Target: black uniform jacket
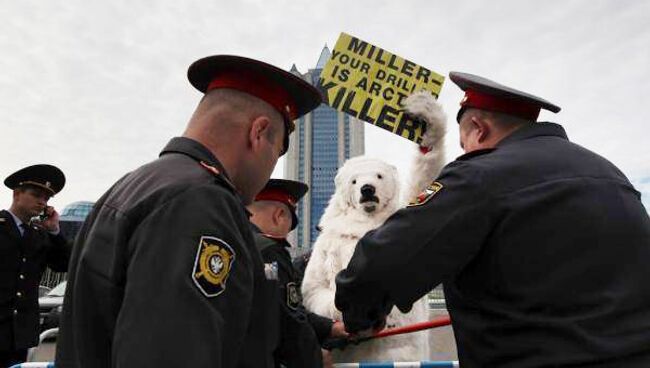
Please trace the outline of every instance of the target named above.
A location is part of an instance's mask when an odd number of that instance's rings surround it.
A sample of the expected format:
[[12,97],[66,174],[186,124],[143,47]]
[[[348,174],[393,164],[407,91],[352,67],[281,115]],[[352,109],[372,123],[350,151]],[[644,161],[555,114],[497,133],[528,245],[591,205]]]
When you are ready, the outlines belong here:
[[313,367],[322,367],[322,356],[319,342],[329,337],[333,322],[331,319],[307,312],[302,304],[298,275],[293,266],[290,255],[287,249],[291,245],[285,240],[266,237],[253,225],[254,234],[258,248],[265,263],[277,268],[280,307],[279,311],[280,329],[280,338],[278,346],[275,352],[276,366],[284,365],[288,368]]
[[33,227],[28,227],[22,237],[11,214],[3,209],[0,213],[0,351],[5,351],[28,348],[38,344],[39,328],[39,317],[38,294],[39,284],[46,265],[58,272],[66,272],[70,250],[65,238],[60,234],[55,236],[44,230],[39,230]]
[[399,211],[382,226],[361,239],[347,268],[337,276],[336,305],[344,311],[346,326],[364,328],[393,303],[405,312],[415,300],[443,281],[462,367],[650,367],[650,286],[648,268],[650,257],[650,221],[639,194],[615,166],[603,158],[569,141],[562,127],[551,123],[537,123],[520,129],[502,141],[496,149],[467,154],[446,166],[436,180],[415,204]]
[[73,250],[56,361],[57,368],[78,367],[273,367],[268,340],[270,321],[265,304],[274,296],[265,293],[276,291],[266,283],[261,257],[254,244],[246,210],[217,159],[204,146],[188,138],[173,138],[163,151],[159,159],[141,167],[119,180],[97,203],[79,234]]

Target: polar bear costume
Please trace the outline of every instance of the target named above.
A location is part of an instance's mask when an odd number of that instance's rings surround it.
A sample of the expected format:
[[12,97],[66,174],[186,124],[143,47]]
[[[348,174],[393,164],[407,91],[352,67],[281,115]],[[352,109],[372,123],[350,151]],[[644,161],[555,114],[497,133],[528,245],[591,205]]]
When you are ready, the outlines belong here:
[[[429,152],[417,149],[414,155],[409,182],[400,193],[400,181],[395,167],[381,160],[362,156],[349,159],[339,170],[335,179],[335,191],[319,223],[322,230],[314,244],[311,257],[307,265],[302,286],[303,300],[305,307],[312,312],[338,320],[342,319],[341,312],[335,308],[335,275],[346,267],[353,253],[358,240],[367,232],[380,226],[391,215],[422,191],[436,178],[444,164],[444,138],[446,131],[446,119],[441,107],[428,92],[418,92],[405,99],[405,110],[412,116],[427,123],[421,146]],[[408,361],[427,360],[429,355],[428,330],[379,339],[350,346],[343,350],[333,350],[334,362],[393,361]],[[387,319],[387,328],[398,327],[428,320],[428,309],[425,297],[414,304],[411,312],[403,314],[394,307]]]

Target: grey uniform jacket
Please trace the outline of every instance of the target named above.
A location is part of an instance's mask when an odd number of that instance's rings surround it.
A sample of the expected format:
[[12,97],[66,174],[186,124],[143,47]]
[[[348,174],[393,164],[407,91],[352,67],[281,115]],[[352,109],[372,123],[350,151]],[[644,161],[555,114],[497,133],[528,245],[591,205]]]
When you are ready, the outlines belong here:
[[399,211],[382,226],[361,239],[347,269],[338,274],[336,304],[344,313],[346,327],[359,328],[370,326],[392,303],[406,311],[414,301],[443,281],[462,367],[650,367],[650,286],[648,268],[650,257],[650,221],[638,193],[622,173],[609,161],[569,141],[562,127],[551,123],[537,123],[520,129],[505,139],[494,149],[468,154],[447,165],[437,179],[414,205]]
[[39,328],[39,315],[38,294],[39,284],[43,273],[47,266],[59,272],[66,271],[70,254],[70,249],[66,240],[61,234],[53,235],[45,231],[30,227],[21,235],[11,214],[3,209],[0,213],[0,351],[6,351],[29,348],[38,344]]
[[71,260],[56,362],[57,368],[78,367],[90,368],[109,367],[273,367],[271,348],[268,343],[270,321],[265,304],[277,297],[265,278],[261,257],[254,244],[246,210],[217,159],[202,144],[187,138],[173,138],[158,159],[139,168],[121,179],[98,201],[77,238]]

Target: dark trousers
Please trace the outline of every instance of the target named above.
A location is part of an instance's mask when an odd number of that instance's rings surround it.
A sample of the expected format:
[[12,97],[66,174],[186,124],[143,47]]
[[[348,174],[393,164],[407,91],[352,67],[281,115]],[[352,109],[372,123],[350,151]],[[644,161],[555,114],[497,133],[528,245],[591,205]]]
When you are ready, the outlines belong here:
[[11,367],[13,365],[25,362],[27,357],[27,349],[18,349],[20,350],[0,351],[0,367],[3,368]]

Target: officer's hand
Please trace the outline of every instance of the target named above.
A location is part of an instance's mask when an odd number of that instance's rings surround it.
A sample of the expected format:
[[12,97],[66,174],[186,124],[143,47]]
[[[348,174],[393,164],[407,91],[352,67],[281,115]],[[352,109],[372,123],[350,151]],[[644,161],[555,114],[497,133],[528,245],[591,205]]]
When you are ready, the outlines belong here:
[[388,312],[385,308],[378,308],[374,306],[369,309],[363,305],[350,305],[348,309],[343,311],[343,318],[345,326],[345,330],[350,333],[357,334],[363,331],[380,331],[385,325]]
[[323,364],[323,368],[333,368],[333,359],[330,351],[323,349],[321,349],[322,351]]
[[59,232],[59,215],[57,211],[51,206],[47,206],[45,210],[45,214],[46,216],[45,220],[41,224],[46,230],[50,232]]
[[384,329],[386,325],[386,316],[384,316],[384,318],[376,323],[373,327],[365,330],[362,330],[350,336],[353,339],[358,338],[362,338],[372,336],[378,333]]
[[350,335],[346,332],[344,323],[340,321],[335,321],[331,328],[330,337],[333,338],[346,338]]

